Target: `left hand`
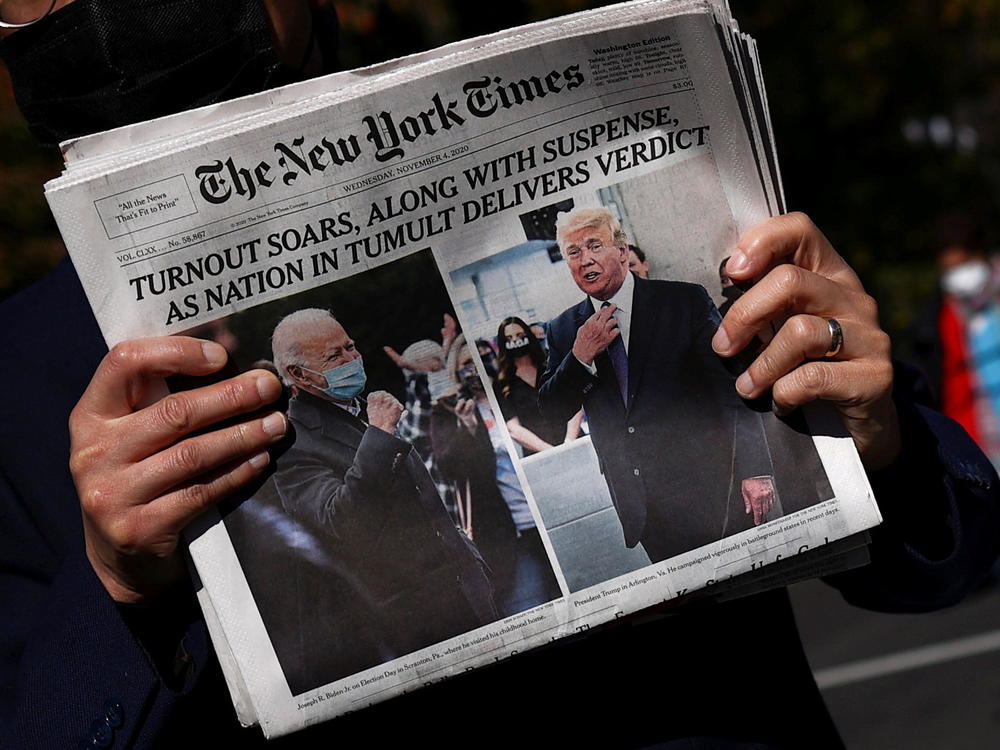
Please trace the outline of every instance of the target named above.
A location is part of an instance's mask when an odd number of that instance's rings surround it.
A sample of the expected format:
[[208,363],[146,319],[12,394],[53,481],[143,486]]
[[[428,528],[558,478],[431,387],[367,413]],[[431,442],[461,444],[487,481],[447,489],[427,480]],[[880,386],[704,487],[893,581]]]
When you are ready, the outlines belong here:
[[742,479],[741,488],[746,514],[753,513],[754,525],[756,526],[767,520],[768,515],[774,504],[775,494],[773,478],[769,476]]
[[[736,282],[764,276],[730,308],[711,344],[722,357],[739,353],[758,332],[774,321],[781,325],[775,336],[735,384],[743,398],[756,398],[771,389],[776,413],[783,414],[814,400],[831,400],[842,416],[867,470],[885,468],[900,452],[899,422],[891,396],[893,372],[889,337],[879,326],[876,302],[864,290],[856,274],[807,216],[797,213],[772,218],[743,234],[725,269]],[[843,328],[843,346],[835,356],[825,357],[832,342],[828,319],[835,318]]]
[[470,399],[460,399],[456,402],[455,414],[460,422],[469,432],[474,433],[477,425],[476,420],[476,405],[474,400]]

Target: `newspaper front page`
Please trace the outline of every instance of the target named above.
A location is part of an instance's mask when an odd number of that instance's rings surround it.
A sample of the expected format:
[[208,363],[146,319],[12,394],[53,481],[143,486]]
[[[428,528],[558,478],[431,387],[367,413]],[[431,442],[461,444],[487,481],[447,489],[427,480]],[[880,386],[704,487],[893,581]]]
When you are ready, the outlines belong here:
[[[735,396],[733,374],[708,346],[722,312],[741,292],[719,271],[739,235],[784,206],[755,49],[719,4],[656,1],[626,4],[456,45],[362,74],[344,74],[67,145],[68,171],[47,186],[47,196],[109,345],[139,336],[187,333],[222,341],[241,370],[272,366],[287,384],[293,436],[275,453],[274,470],[249,494],[201,520],[190,541],[208,619],[241,719],[277,736],[665,601],[722,584],[801,554],[863,532],[881,520],[854,446],[832,413],[810,413],[809,424],[790,424]],[[572,352],[580,328],[614,312],[621,342],[584,364]],[[841,542],[835,557],[857,561],[863,541]],[[804,557],[798,575],[823,566]],[[616,288],[611,312],[597,303]],[[637,273],[621,270],[631,255]]]

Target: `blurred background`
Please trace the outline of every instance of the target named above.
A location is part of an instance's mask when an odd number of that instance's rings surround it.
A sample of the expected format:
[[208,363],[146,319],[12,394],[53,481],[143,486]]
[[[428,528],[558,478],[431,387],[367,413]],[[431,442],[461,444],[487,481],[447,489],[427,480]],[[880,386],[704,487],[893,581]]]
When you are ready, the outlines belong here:
[[[789,209],[808,212],[862,276],[868,290],[879,300],[883,325],[893,336],[897,357],[912,358],[939,330],[941,304],[937,256],[945,247],[973,243],[988,254],[997,251],[1000,225],[1000,0],[840,0],[834,3],[806,3],[799,0],[730,0],[742,28],[758,40]],[[958,608],[920,617],[876,615],[849,609],[827,588],[816,582],[792,588],[806,648],[848,747],[975,748],[1000,746],[1000,598],[990,586]],[[507,0],[503,3],[473,3],[466,0],[338,0],[344,67],[356,67],[503,28],[608,3],[579,0]],[[6,72],[0,67],[0,300],[42,276],[65,254],[42,195],[42,182],[59,174],[59,153],[38,149],[17,113]]]

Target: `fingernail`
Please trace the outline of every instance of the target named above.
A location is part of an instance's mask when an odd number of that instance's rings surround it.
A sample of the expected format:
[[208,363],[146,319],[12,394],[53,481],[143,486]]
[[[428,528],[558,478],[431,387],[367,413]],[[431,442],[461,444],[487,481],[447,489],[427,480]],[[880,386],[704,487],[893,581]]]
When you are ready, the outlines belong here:
[[278,437],[284,434],[286,430],[286,421],[284,416],[279,412],[275,412],[264,419],[262,425],[265,432],[272,437]]
[[723,326],[720,326],[713,337],[712,342],[712,346],[715,351],[720,354],[727,354],[731,347],[731,342]]
[[277,398],[280,393],[281,389],[280,385],[274,377],[262,376],[256,379],[256,386],[260,399],[266,403],[270,402]]
[[210,365],[217,367],[224,365],[228,358],[228,354],[225,348],[216,342],[210,341],[205,341],[202,343],[203,349],[203,354]]
[[269,454],[265,451],[252,456],[249,460],[249,462],[255,469],[260,469],[266,466],[270,460]]
[[750,397],[754,390],[754,383],[748,371],[740,375],[737,379],[735,384],[738,392],[743,398],[750,398]]
[[750,260],[742,250],[736,249],[731,255],[726,267],[727,274],[742,274],[750,270]]

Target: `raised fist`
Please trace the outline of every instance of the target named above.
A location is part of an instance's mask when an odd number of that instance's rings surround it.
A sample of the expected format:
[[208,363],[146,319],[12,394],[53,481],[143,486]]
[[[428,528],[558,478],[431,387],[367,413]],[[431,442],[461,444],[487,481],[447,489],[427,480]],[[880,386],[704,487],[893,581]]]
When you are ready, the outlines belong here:
[[385,391],[376,391],[369,394],[367,401],[367,416],[370,424],[390,434],[394,434],[397,425],[403,413],[403,405],[391,394]]

